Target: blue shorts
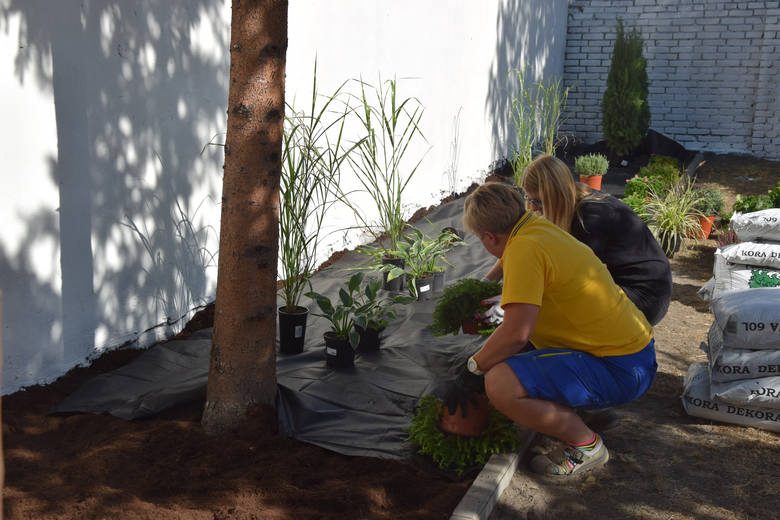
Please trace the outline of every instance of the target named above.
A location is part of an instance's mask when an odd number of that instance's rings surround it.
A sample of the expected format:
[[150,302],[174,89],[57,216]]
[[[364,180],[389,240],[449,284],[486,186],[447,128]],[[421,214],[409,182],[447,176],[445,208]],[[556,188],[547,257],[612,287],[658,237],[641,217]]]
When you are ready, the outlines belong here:
[[653,381],[657,370],[655,356],[654,340],[638,352],[630,355],[599,357],[584,352],[567,349],[552,349],[530,350],[504,360],[512,369],[531,397],[555,402],[582,409],[593,409],[613,407],[635,400],[645,393]]

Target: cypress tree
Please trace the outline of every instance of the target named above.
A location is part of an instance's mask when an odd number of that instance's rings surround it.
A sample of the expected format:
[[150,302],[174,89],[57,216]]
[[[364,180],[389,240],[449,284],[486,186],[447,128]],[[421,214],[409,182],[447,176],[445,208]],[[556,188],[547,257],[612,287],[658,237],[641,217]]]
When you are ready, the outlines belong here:
[[643,55],[643,39],[636,29],[625,35],[622,19],[618,19],[614,48],[607,80],[607,88],[602,99],[603,133],[608,148],[618,156],[627,155],[638,146],[646,134],[649,127],[650,113],[648,102],[648,82],[645,59]]

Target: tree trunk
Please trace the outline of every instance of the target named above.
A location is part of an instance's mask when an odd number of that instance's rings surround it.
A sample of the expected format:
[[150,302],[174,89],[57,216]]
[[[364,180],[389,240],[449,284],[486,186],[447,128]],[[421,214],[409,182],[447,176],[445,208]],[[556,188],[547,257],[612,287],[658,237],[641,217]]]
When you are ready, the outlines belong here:
[[274,407],[277,389],[275,344],[276,330],[276,288],[278,245],[278,212],[284,106],[284,86],[287,39],[287,0],[233,0],[231,27],[229,100],[221,217],[219,258],[214,331],[206,400],[202,423],[206,433],[215,434],[236,428],[254,407]]

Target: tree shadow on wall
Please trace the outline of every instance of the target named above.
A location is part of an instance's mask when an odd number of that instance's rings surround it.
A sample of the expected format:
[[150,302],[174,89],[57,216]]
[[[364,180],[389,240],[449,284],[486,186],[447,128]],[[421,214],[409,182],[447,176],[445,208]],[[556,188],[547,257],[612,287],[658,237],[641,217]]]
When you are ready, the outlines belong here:
[[[64,369],[82,361],[98,347],[117,345],[162,322],[172,322],[212,298],[206,269],[215,264],[215,246],[208,252],[218,223],[203,221],[204,204],[218,204],[221,185],[222,150],[215,148],[201,155],[204,144],[224,123],[227,98],[229,24],[224,22],[222,3],[205,0],[173,0],[140,4],[116,0],[39,2],[11,0],[0,6],[0,27],[7,32],[18,24],[18,49],[13,73],[22,86],[32,73],[42,88],[50,91],[55,105],[58,156],[50,158],[50,178],[59,190],[58,216],[47,211],[48,226],[39,225],[39,218],[25,222],[24,245],[15,255],[8,255],[0,242],[0,280],[6,289],[5,302],[18,302],[37,316],[39,330],[19,330],[29,322],[14,305],[6,305],[5,354],[26,366],[27,378],[37,379],[47,360],[50,373],[53,359]],[[55,278],[43,281],[28,265],[36,244],[52,242],[59,245],[59,257],[51,260]],[[209,42],[194,41],[196,34],[207,34]],[[56,267],[61,270],[61,288],[56,279]],[[41,285],[49,296],[41,302]]]
[[[519,87],[516,71],[526,65],[526,81],[532,83],[542,79],[551,79],[556,76],[562,76],[563,54],[566,36],[567,2],[555,0],[510,0],[501,3],[496,20],[496,32],[497,36],[494,60],[490,73],[486,109],[492,124],[493,157],[502,158],[509,157],[515,145],[516,135],[511,120],[512,99]],[[561,56],[556,54],[560,48]]]

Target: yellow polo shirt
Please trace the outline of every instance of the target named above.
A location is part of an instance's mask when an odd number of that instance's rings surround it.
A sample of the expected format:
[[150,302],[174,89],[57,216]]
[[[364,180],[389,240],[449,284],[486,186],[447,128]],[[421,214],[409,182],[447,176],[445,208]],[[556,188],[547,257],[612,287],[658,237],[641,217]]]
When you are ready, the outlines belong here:
[[542,217],[526,212],[514,227],[501,257],[504,278],[501,306],[511,303],[529,303],[540,307],[537,321],[530,339],[536,348],[566,348],[587,352],[599,357],[633,354],[645,347],[652,338],[653,330],[643,315],[613,280],[605,265],[598,259],[590,248]]

